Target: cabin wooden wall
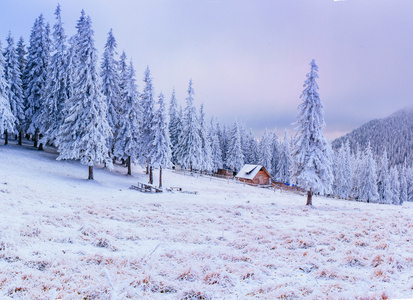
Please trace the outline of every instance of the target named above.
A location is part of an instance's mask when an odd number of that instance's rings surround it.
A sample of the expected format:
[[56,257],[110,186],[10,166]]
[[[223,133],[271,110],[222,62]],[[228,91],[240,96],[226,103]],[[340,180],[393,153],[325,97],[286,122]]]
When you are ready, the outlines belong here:
[[254,178],[253,180],[242,178],[238,178],[239,181],[244,182],[249,184],[260,185],[266,185],[270,184],[270,178],[267,173],[261,170],[260,170]]
[[254,178],[253,181],[254,184],[265,185],[271,184],[270,183],[270,178],[267,173],[262,170],[260,170]]

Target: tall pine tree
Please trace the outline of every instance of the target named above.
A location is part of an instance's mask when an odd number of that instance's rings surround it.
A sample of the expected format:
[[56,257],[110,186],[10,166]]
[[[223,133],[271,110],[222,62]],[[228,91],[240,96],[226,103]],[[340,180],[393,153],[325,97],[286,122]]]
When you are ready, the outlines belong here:
[[351,157],[351,163],[352,177],[351,188],[352,186],[351,193],[351,197],[354,199],[359,200],[360,198],[361,183],[363,179],[362,177],[363,159],[363,155],[361,151],[360,152],[359,147],[358,146],[355,152]]
[[406,165],[404,164],[400,169],[400,205],[401,205],[408,200],[408,189],[406,171]]
[[113,148],[117,138],[117,133],[120,114],[120,78],[118,63],[115,58],[117,44],[111,29],[108,35],[107,41],[105,45],[101,67],[102,87],[103,94],[106,98],[106,103],[108,110],[107,114],[108,116],[108,122],[112,130],[112,134],[113,138],[108,141],[108,146],[111,150]]
[[89,166],[89,174],[88,179],[93,180],[93,168],[94,164],[98,164],[105,163],[107,167],[111,167],[111,161],[108,156],[107,140],[111,134],[110,126],[107,121],[107,109],[101,87],[101,80],[98,70],[98,58],[97,51],[94,44],[93,33],[90,17],[86,17],[83,9],[81,16],[77,23],[76,47],[77,57],[77,66],[73,84],[73,95],[69,100],[65,110],[65,119],[60,131],[58,142],[60,155],[57,160],[66,159],[80,159],[81,163]]
[[318,192],[324,194],[331,192],[331,187],[333,182],[332,163],[332,151],[322,131],[325,127],[323,107],[318,92],[319,88],[316,81],[318,77],[318,67],[313,59],[310,64],[311,68],[304,85],[305,88],[301,96],[302,102],[299,106],[299,112],[297,116],[295,144],[293,150],[293,155],[292,176],[295,183],[308,190],[307,201],[307,205],[312,205],[312,196],[313,192]]
[[194,169],[192,168],[199,169],[203,166],[201,164],[202,162],[202,142],[199,134],[200,130],[199,122],[197,116],[196,109],[194,106],[194,90],[192,86],[192,78],[189,83],[188,92],[188,96],[186,100],[187,105],[186,105],[183,117],[183,126],[181,134],[179,138],[179,148],[177,154],[178,161],[184,168],[192,170]]
[[228,167],[226,166],[228,147],[229,147],[228,134],[228,129],[226,124],[223,125],[222,130],[221,127],[220,128],[219,123],[217,121],[218,135],[220,141],[222,152],[222,159],[224,163],[224,167]]
[[41,125],[38,121],[38,116],[40,113],[42,105],[42,94],[44,93],[44,89],[47,76],[47,71],[50,55],[50,49],[49,30],[47,25],[45,25],[43,15],[40,15],[35,22],[31,34],[26,67],[24,73],[24,80],[23,84],[25,89],[26,107],[25,115],[26,119],[26,131],[30,134],[34,134],[34,146],[37,147],[39,130]]
[[200,127],[200,133],[202,152],[202,161],[200,170],[207,171],[207,172],[212,171],[213,167],[212,157],[211,142],[208,135],[208,130],[207,125],[205,119],[205,114],[203,108],[203,104],[201,104],[199,117]]
[[276,180],[281,181],[279,182],[289,183],[291,174],[290,170],[292,162],[291,153],[290,140],[288,137],[288,131],[289,130],[285,129],[283,142],[280,146],[279,154],[278,167],[278,168],[276,176]]
[[375,160],[374,160],[370,144],[369,143],[366,149],[362,158],[361,170],[361,174],[360,179],[362,184],[360,186],[360,199],[369,202],[376,203],[379,201],[379,197],[377,185],[377,169]]
[[280,151],[279,147],[278,136],[276,133],[276,130],[274,130],[271,135],[271,143],[270,147],[272,155],[271,156],[271,174],[275,179],[277,172],[278,174],[279,151]]
[[388,160],[387,151],[385,148],[382,154],[383,155],[379,158],[378,165],[378,181],[377,181],[379,197],[379,202],[382,203],[387,203],[387,201],[390,201],[391,197],[390,179],[389,175]]
[[211,143],[211,149],[213,172],[217,172],[218,170],[223,168],[222,156],[222,152],[219,140],[217,124],[215,124],[213,118],[211,118],[211,122],[210,127],[209,136]]
[[241,138],[239,126],[237,122],[234,122],[229,139],[228,144],[228,148],[226,158],[227,158],[226,165],[227,167],[236,172],[240,171],[244,164],[244,156],[242,151],[241,142]]
[[152,131],[154,132],[154,136],[153,145],[150,155],[151,159],[151,165],[155,167],[159,167],[159,187],[162,187],[162,169],[170,166],[172,156],[170,139],[169,138],[169,133],[165,110],[164,97],[162,93],[159,95],[158,108],[155,113]]
[[152,184],[153,182],[153,176],[152,172],[151,159],[150,155],[152,151],[154,135],[153,131],[154,117],[154,108],[155,104],[154,99],[154,90],[151,76],[149,67],[147,67],[145,71],[144,78],[144,82],[145,84],[144,89],[141,95],[141,101],[142,121],[141,144],[140,150],[141,152],[141,164],[147,165],[147,173],[149,173],[149,183]]
[[247,134],[246,139],[247,146],[246,144],[246,146],[248,149],[247,154],[245,158],[245,163],[250,164],[258,164],[259,155],[258,150],[258,143],[253,134],[252,130],[251,128]]
[[2,52],[2,47],[0,42],[0,134],[5,133],[6,137],[5,144],[7,144],[7,137],[8,133],[13,133],[15,129],[15,125],[16,119],[12,113],[10,106],[9,98],[8,93],[8,84],[4,76],[4,64],[5,64]]
[[169,108],[169,123],[168,128],[169,126],[170,139],[172,147],[172,160],[173,164],[177,164],[177,159],[176,154],[178,146],[179,137],[182,130],[182,121],[179,116],[179,114],[177,102],[175,94],[175,89],[174,89],[171,96]]
[[397,169],[396,166],[393,166],[390,171],[390,177],[391,195],[391,199],[390,204],[400,205],[402,204],[400,200],[400,185],[399,174]]
[[141,140],[142,114],[139,99],[138,89],[136,84],[135,71],[131,61],[128,69],[127,76],[125,76],[126,82],[122,83],[121,96],[121,108],[120,110],[122,113],[119,120],[119,127],[117,137],[114,146],[114,155],[121,159],[126,159],[128,170],[127,174],[131,175],[131,163],[137,163],[140,155],[139,149]]
[[260,140],[259,147],[259,154],[260,156],[259,163],[265,167],[270,174],[272,174],[272,158],[273,154],[272,147],[272,133],[266,128],[263,135],[262,139]]
[[26,45],[25,45],[23,37],[20,37],[17,43],[16,50],[16,51],[18,58],[19,66],[21,77],[22,83],[23,81],[23,76],[26,64],[27,64],[27,60],[26,55],[27,57],[27,52]]
[[18,55],[15,48],[14,44],[14,40],[10,32],[6,40],[7,42],[7,46],[4,54],[5,64],[4,68],[5,72],[5,78],[8,83],[8,88],[7,88],[10,105],[12,113],[16,119],[16,128],[19,133],[19,145],[23,144],[22,143],[22,135],[25,118],[24,111],[24,99],[22,83],[21,78],[22,78],[21,71],[18,59]]
[[407,201],[412,202],[413,202],[413,168],[411,165],[408,169],[407,167],[406,173],[407,189]]
[[66,41],[66,36],[63,28],[63,24],[61,18],[61,9],[59,4],[55,10],[56,22],[53,27],[53,34],[52,53],[47,71],[47,75],[41,99],[42,106],[40,108],[40,112],[37,118],[37,123],[39,124],[39,128],[43,135],[41,142],[56,144],[56,140],[58,136],[61,125],[62,126],[64,118],[63,112],[67,101],[69,97],[69,79],[67,74],[68,66],[68,57]]

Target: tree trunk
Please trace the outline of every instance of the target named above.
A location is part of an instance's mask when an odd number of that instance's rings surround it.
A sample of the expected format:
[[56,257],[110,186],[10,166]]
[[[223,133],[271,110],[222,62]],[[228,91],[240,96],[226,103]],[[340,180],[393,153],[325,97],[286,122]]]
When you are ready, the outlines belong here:
[[7,145],[8,143],[8,133],[6,129],[4,133],[5,135],[5,141],[4,145]]
[[38,145],[38,129],[35,129],[34,140],[34,147],[36,147],[37,149]]
[[18,145],[22,145],[22,134],[23,136],[22,131],[20,131],[19,134],[18,141]]
[[190,172],[192,172],[193,171],[192,164],[191,162],[190,164]]
[[153,184],[153,167],[151,166],[149,166],[149,184]]
[[312,190],[310,187],[310,189],[307,193],[307,201],[306,205],[312,205],[312,198],[313,192],[312,194]]
[[128,170],[127,174],[130,175],[131,175],[131,158],[129,155],[126,161],[128,169]]
[[162,186],[162,166],[160,166],[159,171],[159,188],[163,187]]
[[147,163],[145,174],[148,175],[149,173],[149,166]]
[[[43,147],[43,143],[39,143],[38,151],[39,149],[39,151],[43,151],[44,150]],[[43,136],[42,134],[39,134],[39,140],[41,140]]]
[[89,173],[88,180],[94,180],[93,167],[94,166],[89,166]]

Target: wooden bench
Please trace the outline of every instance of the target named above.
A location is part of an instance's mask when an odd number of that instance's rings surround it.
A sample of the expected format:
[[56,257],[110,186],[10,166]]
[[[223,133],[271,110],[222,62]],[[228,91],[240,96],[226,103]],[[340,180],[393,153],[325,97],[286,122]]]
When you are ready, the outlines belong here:
[[134,185],[131,186],[130,189],[134,189],[140,191],[140,192],[151,193],[161,193],[164,191],[160,188],[158,188],[152,185],[141,183],[138,182],[136,186]]

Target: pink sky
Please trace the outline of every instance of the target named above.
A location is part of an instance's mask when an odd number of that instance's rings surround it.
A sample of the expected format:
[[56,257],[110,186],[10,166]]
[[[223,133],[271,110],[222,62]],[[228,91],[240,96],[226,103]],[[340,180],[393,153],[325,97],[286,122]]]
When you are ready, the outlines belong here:
[[[108,31],[112,28],[118,43],[118,52],[125,50],[129,58],[133,58],[138,76],[138,83],[142,85],[143,72],[148,64],[151,69],[157,94],[162,92],[168,97],[175,86],[179,103],[184,104],[188,82],[191,77],[194,82],[196,105],[203,103],[209,116],[215,115],[221,122],[232,122],[237,119],[261,134],[265,127],[282,129],[294,122],[310,61],[314,58],[319,66],[319,76],[320,96],[325,108],[326,136],[332,138],[350,131],[371,119],[384,117],[412,103],[410,88],[413,77],[413,0],[350,0],[344,1],[322,0],[173,0],[158,0],[154,1],[126,0],[119,1],[103,0],[61,0],[62,16],[67,34],[72,35],[75,31],[74,27],[82,8],[92,18],[98,50],[102,53]],[[9,29],[16,39],[22,34],[27,44],[31,28],[36,17],[42,12],[50,23],[54,23],[54,12],[57,2],[49,0],[28,1],[20,0],[3,0],[0,12],[0,38],[4,45]]]

